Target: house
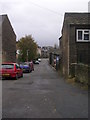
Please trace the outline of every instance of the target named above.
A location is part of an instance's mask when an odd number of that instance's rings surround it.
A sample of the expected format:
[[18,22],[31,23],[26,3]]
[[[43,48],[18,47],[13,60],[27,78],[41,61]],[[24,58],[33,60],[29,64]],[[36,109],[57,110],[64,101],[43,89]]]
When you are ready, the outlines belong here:
[[0,51],[2,55],[2,62],[16,62],[16,35],[11,24],[7,15],[0,15],[0,23],[1,27],[0,32],[0,39],[1,37],[0,41],[2,45],[3,46],[0,46],[2,49],[2,53],[0,48]]
[[43,46],[41,52],[41,57],[44,58],[48,58],[49,56],[49,49],[52,47],[50,46]]
[[90,24],[89,20],[90,16],[90,13],[65,13],[63,25],[62,30],[62,37],[59,38],[60,42],[60,46],[61,56],[62,71],[63,75],[67,76],[66,77],[70,75],[71,67],[71,65],[77,63],[90,64],[90,53],[89,55],[90,51]]
[[41,57],[41,47],[39,45],[37,48],[37,53],[38,57]]
[[57,46],[57,48],[54,47],[50,49],[49,52],[49,64],[50,64],[54,67],[55,67],[56,70],[60,69],[59,68],[59,64],[60,54],[60,50]]

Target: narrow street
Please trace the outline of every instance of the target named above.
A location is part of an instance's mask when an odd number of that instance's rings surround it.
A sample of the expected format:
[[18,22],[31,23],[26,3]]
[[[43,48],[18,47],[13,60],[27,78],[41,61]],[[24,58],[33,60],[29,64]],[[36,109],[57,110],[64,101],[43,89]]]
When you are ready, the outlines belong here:
[[34,65],[35,69],[34,71],[30,73],[24,74],[24,77],[17,80],[3,80],[2,91],[3,97],[2,102],[3,100],[2,108],[3,114],[3,118],[88,118],[88,92],[80,89],[80,88],[77,87],[69,84],[65,82],[65,80],[59,76],[57,72],[48,64],[48,60],[47,59],[43,59],[40,63],[39,65]]

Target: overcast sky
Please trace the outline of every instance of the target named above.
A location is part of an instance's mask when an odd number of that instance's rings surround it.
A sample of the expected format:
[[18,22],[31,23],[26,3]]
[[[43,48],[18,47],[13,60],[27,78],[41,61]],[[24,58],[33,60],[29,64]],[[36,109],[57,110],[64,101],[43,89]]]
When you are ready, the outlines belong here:
[[34,38],[38,45],[43,46],[45,45],[50,46],[56,44],[58,44],[58,39],[61,35],[61,31],[63,23],[63,20],[65,12],[88,12],[88,0],[4,0],[0,0],[0,14],[7,14],[12,25],[17,36],[17,40],[26,35],[30,35],[31,34],[33,38]]

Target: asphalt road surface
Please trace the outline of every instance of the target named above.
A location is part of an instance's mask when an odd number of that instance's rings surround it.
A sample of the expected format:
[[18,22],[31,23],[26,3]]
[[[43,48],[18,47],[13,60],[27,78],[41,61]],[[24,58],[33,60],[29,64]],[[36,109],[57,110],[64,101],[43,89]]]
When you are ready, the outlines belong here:
[[3,80],[2,87],[2,95],[3,93],[2,100],[2,112],[3,118],[88,118],[88,92],[80,89],[80,88],[77,87],[70,84],[66,83],[64,79],[60,77],[56,71],[50,66],[49,67],[48,61],[47,59],[43,59],[40,63],[39,65],[35,65],[35,71],[34,71],[31,73],[24,74],[24,77],[17,80]]

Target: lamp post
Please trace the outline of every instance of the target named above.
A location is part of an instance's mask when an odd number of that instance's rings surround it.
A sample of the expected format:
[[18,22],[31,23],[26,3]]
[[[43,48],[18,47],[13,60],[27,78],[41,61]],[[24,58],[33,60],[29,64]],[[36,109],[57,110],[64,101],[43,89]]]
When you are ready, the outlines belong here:
[[28,61],[28,54],[29,50],[27,50],[27,63]]

